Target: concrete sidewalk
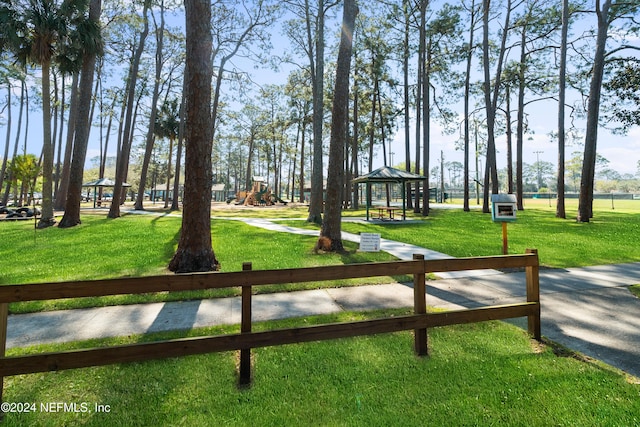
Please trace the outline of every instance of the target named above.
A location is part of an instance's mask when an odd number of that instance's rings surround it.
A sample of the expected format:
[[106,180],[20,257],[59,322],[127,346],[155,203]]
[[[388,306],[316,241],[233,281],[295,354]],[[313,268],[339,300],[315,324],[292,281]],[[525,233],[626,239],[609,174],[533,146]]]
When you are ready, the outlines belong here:
[[[580,268],[541,270],[540,275],[541,309],[541,325],[542,335],[569,348],[616,367],[640,379],[640,300],[629,291],[628,286],[640,283],[640,263],[631,263]],[[469,308],[484,305],[504,304],[525,299],[526,295],[524,272],[484,277],[428,282],[427,293],[445,303],[442,308],[465,307]],[[512,322],[526,329],[526,319],[517,319]]]
[[[210,326],[240,323],[241,309],[240,297],[216,299],[130,305],[12,315],[8,318],[7,348],[20,347],[38,344],[68,342],[91,339],[197,328]],[[314,290],[272,294],[254,295],[252,299],[252,318],[254,322],[334,313],[344,311],[409,307],[413,305],[413,292],[410,287],[398,284]]]
[[[540,277],[542,312],[542,332],[545,337],[619,368],[640,378],[640,300],[632,295],[626,287],[640,281],[640,263],[574,269],[541,271]],[[145,304],[59,311],[9,316],[7,348],[156,332],[240,323],[240,297],[209,300]],[[413,303],[413,290],[409,285],[390,284],[304,291],[277,294],[257,295],[253,298],[253,321],[259,321],[350,311],[411,307]],[[523,301],[526,297],[524,272],[487,276],[429,281],[427,285],[427,302],[429,306],[448,309],[467,308]],[[526,328],[526,320],[514,322]]]
[[[640,263],[581,268],[542,270],[540,274],[542,313],[542,334],[552,340],[623,370],[640,378],[640,300],[632,295],[626,287],[640,282]],[[211,300],[158,303],[59,311],[8,316],[7,348],[109,337],[240,323],[240,298],[236,297]],[[253,321],[271,320],[348,311],[411,307],[413,303],[413,290],[409,285],[390,284],[305,291],[253,296]],[[453,309],[501,304],[524,300],[526,293],[524,273],[503,273],[493,270],[481,270],[457,275],[442,275],[443,279],[427,282],[427,302],[428,306]],[[449,257],[423,248],[383,239],[381,248],[402,259],[411,259],[414,253],[422,253],[428,259]],[[267,220],[248,220],[244,218],[239,220],[276,231],[317,235],[317,231],[286,227]],[[359,239],[359,236],[347,235],[344,239]],[[526,321],[517,320],[516,324],[525,325]]]
[[[432,259],[441,259],[454,258],[449,255],[435,251],[419,246],[390,240],[381,238],[380,245],[380,250],[388,253],[402,260],[412,260],[414,254],[423,255],[427,260]],[[302,229],[279,224],[277,220],[258,219],[250,218],[225,218],[234,220],[241,221],[253,226],[273,231],[312,236],[318,236],[318,230]],[[439,273],[438,276],[445,279],[451,278],[474,277],[488,275],[499,274],[499,272],[492,270],[468,270],[470,271],[450,272]],[[342,240],[360,243],[360,236],[342,231]],[[346,218],[344,222],[358,222],[367,223],[367,221],[360,219],[352,219]]]

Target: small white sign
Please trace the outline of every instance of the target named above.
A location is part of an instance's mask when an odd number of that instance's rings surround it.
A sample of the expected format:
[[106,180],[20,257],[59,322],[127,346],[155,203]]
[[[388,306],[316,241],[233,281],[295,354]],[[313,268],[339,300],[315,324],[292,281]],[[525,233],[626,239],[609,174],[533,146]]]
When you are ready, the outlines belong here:
[[516,196],[512,194],[496,194],[492,196],[492,220],[495,222],[512,222],[516,220],[517,203]]
[[360,251],[365,252],[380,252],[380,233],[360,233]]

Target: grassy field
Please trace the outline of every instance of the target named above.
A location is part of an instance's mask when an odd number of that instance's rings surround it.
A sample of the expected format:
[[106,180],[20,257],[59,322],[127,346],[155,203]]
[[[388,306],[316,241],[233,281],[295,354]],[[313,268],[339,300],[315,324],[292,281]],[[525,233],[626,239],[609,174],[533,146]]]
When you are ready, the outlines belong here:
[[[181,218],[173,216],[154,216],[126,215],[114,221],[97,215],[83,215],[83,225],[69,229],[59,229],[55,227],[37,231],[34,238],[33,224],[25,222],[0,222],[2,237],[0,248],[3,255],[0,270],[0,284],[17,284],[99,279],[117,277],[171,274],[166,267],[176,249]],[[252,262],[255,270],[395,260],[387,253],[369,253],[357,252],[357,244],[347,244],[349,253],[313,255],[315,238],[272,232],[249,226],[239,221],[225,220],[212,220],[213,247],[224,271],[240,271],[244,262]],[[221,297],[239,294],[239,289],[222,289],[193,292],[181,292],[33,302],[12,304],[10,308],[12,314],[47,310],[203,298]],[[330,287],[393,282],[397,280],[409,280],[405,277],[379,277],[379,278],[261,287],[258,292],[270,292]]]
[[[576,223],[574,202],[568,206],[568,214],[572,219],[559,219],[555,217],[555,208],[550,208],[546,200],[528,200],[524,211],[518,212],[516,222],[508,224],[509,253],[524,253],[527,248],[538,248],[542,265],[559,268],[640,261],[640,247],[636,243],[640,237],[640,201],[616,201],[616,209],[612,210],[608,201],[600,200],[594,206],[594,219],[589,223]],[[457,257],[496,255],[502,254],[502,224],[492,222],[490,216],[477,209],[467,212],[457,209],[437,209],[432,209],[428,218],[410,212],[408,216],[412,221],[389,223],[343,223],[343,230],[357,234],[363,232],[380,233],[382,238],[410,243]],[[283,222],[289,225],[312,228],[319,228],[311,224],[291,220]]]
[[[259,349],[254,352],[254,380],[251,388],[237,388],[236,353],[225,353],[8,378],[5,382],[5,402],[34,402],[36,413],[8,413],[4,424],[8,426],[86,425],[91,426],[223,425],[238,426],[422,426],[426,425],[595,426],[631,426],[640,423],[640,385],[631,383],[617,372],[597,362],[581,361],[569,354],[559,357],[549,347],[533,343],[522,330],[501,321],[436,329],[430,332],[431,356],[423,358],[414,357],[410,332]],[[382,313],[346,313],[304,319],[304,324],[357,320],[383,315],[404,314],[396,310]],[[49,402],[75,403],[79,409],[83,403],[91,412],[42,413],[40,404]],[[160,336],[132,337],[83,344],[125,343],[177,336],[173,333]],[[255,326],[257,331],[262,328],[290,327],[302,323],[299,318]],[[214,334],[236,331],[235,327],[190,331],[187,335]],[[109,409],[108,413],[95,412],[96,404]],[[46,346],[36,350],[53,350],[60,346]]]
[[[254,378],[252,388],[237,388],[237,353],[224,353],[5,378],[4,402],[28,403],[35,413],[6,413],[5,426],[216,425],[309,425],[332,426],[399,425],[624,426],[640,424],[640,380],[629,377],[601,363],[531,341],[522,330],[502,322],[487,323],[434,329],[429,332],[430,357],[415,357],[410,332],[260,349],[253,352]],[[83,215],[83,226],[65,230],[54,228],[34,232],[32,223],[0,222],[0,284],[163,274],[176,246],[180,224],[180,217],[127,215],[115,221],[100,215]],[[552,211],[543,205],[527,209],[509,229],[511,252],[522,252],[527,247],[538,247],[544,264],[558,266],[635,261],[640,258],[636,245],[640,214],[634,207],[598,210],[590,225],[555,219]],[[387,253],[359,253],[355,244],[347,243],[347,254],[313,254],[314,237],[268,232],[236,221],[213,219],[213,246],[225,272],[240,270],[243,261],[252,261],[255,269],[263,269],[388,260]],[[411,242],[457,256],[498,254],[501,249],[500,227],[478,212],[465,213],[453,210],[433,210],[431,217],[401,224],[374,225],[345,223],[344,230],[380,232],[385,238]],[[9,355],[238,332],[238,326],[231,326],[10,350]],[[116,297],[10,306],[13,312],[146,301],[225,296],[217,292]],[[406,314],[406,309],[367,313],[346,313],[255,324],[254,331]],[[306,208],[274,209],[242,209],[242,216],[289,218],[305,218]],[[241,216],[237,210],[222,209],[213,211],[216,218]],[[74,406],[52,413],[42,411],[57,402]],[[344,216],[364,216],[363,210],[346,212]],[[308,284],[308,286],[337,286],[345,283]],[[300,220],[291,223],[304,227]]]
[[[166,266],[176,248],[180,226],[180,216],[159,213],[155,216],[126,215],[116,220],[107,219],[105,210],[94,214],[84,214],[82,226],[64,230],[56,227],[35,231],[31,222],[0,222],[0,254],[0,284],[12,284],[65,281],[148,275],[167,274]],[[554,212],[544,200],[527,200],[527,210],[518,213],[517,222],[508,225],[509,253],[522,253],[528,248],[538,248],[542,265],[557,268],[640,261],[640,247],[636,244],[640,231],[640,201],[617,201],[615,211],[603,200],[595,205],[595,219],[587,224],[555,218]],[[255,270],[393,260],[387,253],[363,253],[357,251],[357,243],[345,242],[347,252],[343,254],[313,254],[315,237],[273,232],[249,226],[231,218],[241,216],[284,219],[284,223],[299,227],[318,228],[305,222],[307,207],[290,207],[274,209],[231,207],[223,204],[213,210],[212,231],[214,249],[224,271],[240,271],[243,262],[252,262]],[[367,232],[380,233],[383,238],[414,244],[458,257],[502,254],[502,227],[476,209],[466,213],[459,209],[433,209],[429,217],[409,213],[411,221],[379,224],[344,222],[343,230],[354,233]],[[213,291],[113,297],[37,302],[11,305],[12,313],[120,304],[228,296],[237,294],[238,290],[226,289]],[[408,277],[395,277],[303,284],[304,289],[396,281],[407,281]],[[301,285],[260,288],[261,293],[301,289]],[[365,210],[345,211],[345,218],[365,216]]]

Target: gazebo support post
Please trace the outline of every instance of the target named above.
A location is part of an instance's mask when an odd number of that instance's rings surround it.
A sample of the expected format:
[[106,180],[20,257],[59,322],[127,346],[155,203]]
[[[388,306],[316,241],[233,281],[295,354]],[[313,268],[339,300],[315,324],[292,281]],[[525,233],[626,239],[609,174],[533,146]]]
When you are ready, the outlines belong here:
[[369,221],[370,217],[369,211],[370,207],[371,195],[371,187],[368,182],[366,185],[366,221]]
[[406,187],[406,183],[404,180],[399,182],[402,188],[401,194],[402,192],[402,204],[403,212],[402,217],[403,221],[406,220],[406,190],[405,185]]

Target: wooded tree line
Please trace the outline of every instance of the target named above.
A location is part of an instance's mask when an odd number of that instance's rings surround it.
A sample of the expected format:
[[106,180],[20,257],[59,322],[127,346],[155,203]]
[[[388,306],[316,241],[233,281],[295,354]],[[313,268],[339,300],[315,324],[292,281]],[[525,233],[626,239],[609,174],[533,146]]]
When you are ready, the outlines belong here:
[[[557,216],[564,217],[566,147],[575,143],[582,154],[579,221],[589,221],[594,187],[598,127],[607,125],[624,132],[639,124],[638,110],[640,79],[638,2],[629,0],[464,0],[448,2],[431,0],[370,1],[359,5],[332,0],[223,0],[190,2],[210,9],[211,52],[193,66],[211,66],[211,113],[207,126],[211,131],[210,183],[225,183],[230,192],[249,188],[252,175],[266,175],[275,194],[303,202],[306,188],[311,187],[309,221],[323,222],[323,180],[340,174],[341,193],[330,198],[337,206],[359,206],[358,193],[350,184],[352,178],[371,170],[376,156],[386,165],[401,161],[401,154],[392,152],[389,145],[400,128],[405,136],[405,169],[428,177],[414,188],[411,208],[428,216],[428,201],[429,172],[439,161],[428,158],[435,127],[458,134],[464,157],[462,168],[465,210],[469,209],[469,190],[476,147],[481,151],[484,212],[489,212],[489,195],[500,190],[497,154],[507,156],[506,191],[516,193],[522,210],[524,162],[530,112],[537,102],[557,103],[557,125],[549,129],[557,143]],[[184,5],[175,0],[0,0],[0,75],[6,94],[2,105],[6,136],[0,181],[5,205],[17,176],[10,164],[24,152],[29,134],[29,112],[35,108],[43,111],[41,164],[43,204],[42,226],[52,225],[53,207],[66,210],[60,226],[78,225],[82,178],[89,136],[100,144],[100,176],[112,146],[117,150],[114,196],[125,197],[124,182],[134,183],[136,209],[142,209],[153,176],[173,190],[172,208],[177,208],[181,177],[190,173],[184,164],[187,80]],[[338,45],[346,49],[337,16],[348,8],[342,27],[354,18],[346,88],[339,76]],[[332,118],[338,112],[348,119],[345,129],[334,130]],[[341,90],[348,94],[346,111],[334,111]],[[286,74],[286,81],[264,83],[258,76],[267,73],[274,79]],[[120,216],[120,203],[111,203],[109,217]],[[330,141],[340,139],[340,150],[331,154]],[[159,162],[164,176],[158,179]]]

